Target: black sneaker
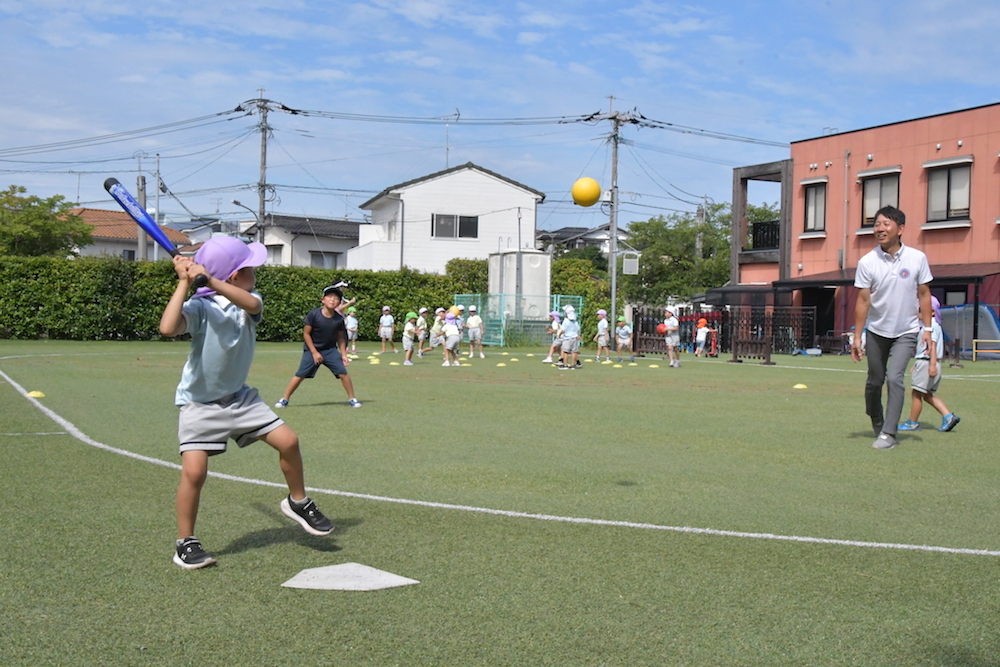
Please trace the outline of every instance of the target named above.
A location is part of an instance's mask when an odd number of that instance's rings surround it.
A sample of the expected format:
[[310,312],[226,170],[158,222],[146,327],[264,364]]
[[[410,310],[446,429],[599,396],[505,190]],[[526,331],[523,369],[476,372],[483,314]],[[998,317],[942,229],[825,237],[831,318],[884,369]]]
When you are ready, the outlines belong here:
[[173,562],[184,569],[196,569],[208,566],[216,563],[216,560],[209,554],[205,552],[199,540],[196,537],[192,536],[177,542],[175,554],[173,558]]
[[299,523],[307,533],[318,536],[324,536],[330,534],[335,528],[334,524],[320,511],[311,499],[303,506],[299,507],[294,504],[289,495],[281,501],[280,508],[285,515]]

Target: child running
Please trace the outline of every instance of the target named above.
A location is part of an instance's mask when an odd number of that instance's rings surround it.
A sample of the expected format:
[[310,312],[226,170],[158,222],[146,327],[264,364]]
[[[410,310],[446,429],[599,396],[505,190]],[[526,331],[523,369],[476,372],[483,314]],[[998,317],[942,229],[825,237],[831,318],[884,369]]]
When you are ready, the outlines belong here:
[[616,335],[617,349],[618,357],[617,361],[622,363],[622,352],[623,348],[629,349],[630,361],[634,363],[634,354],[632,342],[633,334],[632,329],[627,322],[625,316],[618,316],[618,324],[615,331]]
[[[191,336],[191,349],[175,394],[175,404],[180,406],[178,434],[180,443],[181,479],[175,499],[178,533],[172,562],[185,569],[199,569],[216,563],[194,534],[202,490],[207,478],[209,456],[225,453],[230,438],[241,448],[261,439],[276,450],[289,493],[280,503],[280,510],[313,535],[329,535],[335,527],[306,495],[302,461],[297,434],[262,401],[257,390],[246,385],[255,347],[256,329],[262,319],[263,301],[255,290],[255,267],[264,264],[268,252],[261,243],[246,244],[236,238],[219,236],[206,240],[193,259],[178,255],[172,261],[179,281],[160,319],[160,333],[171,338],[187,333]],[[197,275],[209,275],[209,283],[188,300],[186,296]]]
[[551,311],[548,315],[550,322],[545,332],[552,335],[552,343],[549,350],[548,355],[543,361],[543,363],[553,363],[553,355],[557,350],[561,350],[562,343],[560,336],[561,325],[560,320],[560,314],[556,311]]
[[382,307],[382,314],[379,321],[379,335],[381,339],[381,352],[386,353],[386,342],[388,341],[392,348],[392,353],[398,353],[393,341],[394,331],[394,318],[391,314],[390,306],[386,305]]
[[409,366],[413,365],[412,359],[417,335],[417,314],[411,311],[406,314],[402,337],[402,344],[405,355],[404,365]]
[[942,415],[942,425],[936,430],[949,433],[959,422],[961,418],[951,412],[944,403],[936,394],[941,378],[941,360],[943,356],[943,333],[940,323],[940,307],[938,299],[932,296],[931,302],[934,313],[932,320],[931,345],[926,345],[922,340],[918,340],[914,364],[911,373],[912,400],[909,420],[899,425],[898,431],[913,431],[920,430],[919,418],[924,402],[928,403]]
[[304,380],[314,378],[319,366],[325,366],[340,380],[349,400],[349,405],[353,408],[360,408],[362,404],[355,398],[353,384],[346,367],[350,362],[346,347],[347,332],[344,320],[337,309],[342,299],[342,294],[339,288],[331,286],[324,289],[320,307],[309,312],[304,319],[303,343],[303,352],[299,368],[288,384],[283,397],[275,403],[275,408],[284,408],[288,406],[290,398]]
[[421,307],[418,311],[418,316],[416,321],[417,337],[417,357],[422,359],[425,351],[424,342],[427,338],[427,321],[425,316],[428,311],[427,307]]

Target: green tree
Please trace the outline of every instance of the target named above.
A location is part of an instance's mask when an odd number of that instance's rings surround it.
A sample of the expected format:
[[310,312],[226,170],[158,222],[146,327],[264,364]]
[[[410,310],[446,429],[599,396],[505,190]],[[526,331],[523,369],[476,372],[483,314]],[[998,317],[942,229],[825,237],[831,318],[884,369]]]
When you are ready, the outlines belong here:
[[[668,216],[658,216],[644,222],[633,222],[629,227],[629,244],[641,252],[638,275],[621,277],[621,292],[627,300],[634,303],[663,304],[670,298],[688,299],[699,292],[725,284],[730,274],[730,237],[731,215],[730,203],[708,204],[703,220],[695,213],[675,213]],[[776,219],[779,215],[776,203],[748,207],[748,217],[751,222]]]
[[596,275],[606,276],[608,269],[608,259],[598,246],[588,246],[581,248],[576,248],[568,250],[562,249],[557,249],[556,254],[556,259],[583,259],[589,261],[592,265]]
[[43,256],[63,257],[76,254],[77,248],[91,243],[92,226],[85,223],[80,217],[69,213],[73,205],[60,195],[44,199],[34,196],[23,196],[26,192],[25,187],[13,185],[0,193],[0,255],[32,257]]

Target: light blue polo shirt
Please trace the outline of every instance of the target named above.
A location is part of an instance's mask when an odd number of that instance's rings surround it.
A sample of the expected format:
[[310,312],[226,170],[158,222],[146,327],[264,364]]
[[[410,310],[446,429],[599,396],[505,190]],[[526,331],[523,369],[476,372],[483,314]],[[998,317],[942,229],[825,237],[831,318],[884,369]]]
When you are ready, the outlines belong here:
[[[191,349],[175,394],[175,404],[180,406],[189,402],[208,403],[238,391],[245,385],[253,358],[256,339],[256,327],[262,319],[263,310],[256,315],[251,315],[219,294],[208,297],[194,298],[185,302],[182,311],[187,324],[185,332],[191,335]],[[258,292],[251,292],[258,300],[262,300]]]

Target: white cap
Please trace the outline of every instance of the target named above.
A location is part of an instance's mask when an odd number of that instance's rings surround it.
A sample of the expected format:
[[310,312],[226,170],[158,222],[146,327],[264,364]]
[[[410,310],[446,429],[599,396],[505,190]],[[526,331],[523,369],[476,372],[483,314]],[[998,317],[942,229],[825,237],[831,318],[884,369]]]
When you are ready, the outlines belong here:
[[391,306],[385,305],[382,307],[382,311],[387,311],[391,310],[390,307]]
[[421,307],[418,311],[418,313],[422,314],[428,312],[428,309],[425,307]]
[[438,313],[446,312],[444,308],[442,307],[438,307],[435,311],[436,315]]
[[567,304],[563,306],[563,308],[564,312],[568,313],[575,312],[575,308],[571,304]]
[[469,310],[472,311],[477,311],[477,306],[475,305],[470,305]]
[[460,304],[457,306],[460,311],[464,311],[465,310],[465,306]]

